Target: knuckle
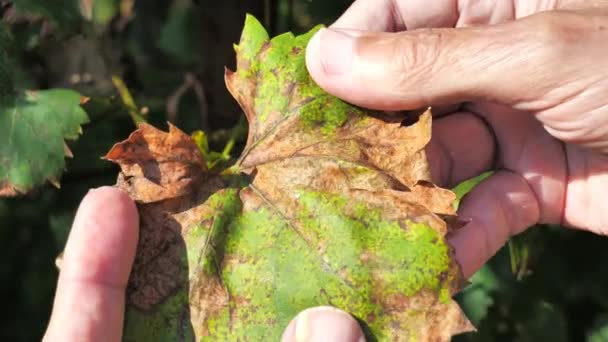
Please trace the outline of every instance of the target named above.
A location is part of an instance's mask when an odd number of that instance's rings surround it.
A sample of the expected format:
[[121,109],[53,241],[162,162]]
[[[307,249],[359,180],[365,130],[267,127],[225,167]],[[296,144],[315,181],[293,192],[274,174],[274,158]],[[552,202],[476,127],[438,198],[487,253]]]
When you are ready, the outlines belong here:
[[427,80],[428,76],[434,73],[434,69],[439,65],[441,47],[444,37],[440,30],[427,29],[423,31],[403,33],[396,36],[392,45],[392,50],[389,56],[388,67],[391,74],[398,75],[395,79],[397,83],[395,86],[401,89],[410,89],[414,85],[419,85]]

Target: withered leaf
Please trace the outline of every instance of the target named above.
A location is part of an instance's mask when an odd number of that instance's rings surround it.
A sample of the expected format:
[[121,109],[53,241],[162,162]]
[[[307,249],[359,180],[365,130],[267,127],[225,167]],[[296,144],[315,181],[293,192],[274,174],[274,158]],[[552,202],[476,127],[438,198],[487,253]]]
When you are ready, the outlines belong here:
[[168,134],[161,134],[152,126],[144,123],[139,125],[139,129],[132,134],[127,141],[115,145],[105,158],[121,165],[120,182],[128,183],[121,187],[127,190],[134,200],[145,203],[154,202],[177,197],[192,192],[201,185],[206,175],[206,165],[199,151],[192,149],[192,139],[174,126],[170,124]]
[[138,202],[141,218],[140,241],[128,292],[125,339],[131,341],[173,340],[208,340],[277,341],[290,320],[302,309],[319,305],[332,305],[349,312],[363,323],[370,340],[445,341],[455,334],[473,329],[452,298],[463,284],[462,275],[444,236],[458,224],[452,208],[454,194],[431,184],[424,149],[431,136],[431,116],[428,111],[412,126],[401,125],[403,118],[354,107],[323,92],[311,79],[304,65],[304,49],[314,30],[300,37],[285,33],[271,40],[259,22],[249,15],[237,52],[237,71],[226,71],[227,87],[244,110],[250,125],[247,146],[236,164],[220,175],[207,171],[197,145],[187,135],[171,125],[168,134],[144,124],[124,142],[116,145],[106,157],[122,166],[118,184]]

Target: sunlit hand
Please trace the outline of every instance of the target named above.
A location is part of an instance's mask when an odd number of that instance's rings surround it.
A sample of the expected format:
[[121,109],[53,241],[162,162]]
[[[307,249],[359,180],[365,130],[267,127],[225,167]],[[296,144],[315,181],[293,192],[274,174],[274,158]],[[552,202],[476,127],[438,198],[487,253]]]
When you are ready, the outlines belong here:
[[138,238],[138,217],[135,205],[127,195],[114,188],[107,187],[90,191],[83,200],[78,210],[64,251],[51,319],[43,341],[121,341],[125,304],[125,294],[126,286],[133,262]]
[[329,92],[354,104],[376,109],[405,110],[432,105],[436,107],[432,141],[428,147],[432,175],[437,183],[447,187],[488,170],[496,170],[495,174],[476,187],[462,203],[458,214],[473,221],[450,238],[465,275],[469,277],[487,261],[510,237],[537,223],[561,224],[601,234],[608,234],[608,67],[608,0],[591,1],[421,0],[359,0],[329,29],[321,30],[311,41],[307,50],[307,66],[315,81]]
[[[310,44],[306,61],[313,77],[326,90],[355,104],[381,109],[412,109],[430,104],[438,106],[432,141],[429,147],[433,176],[442,186],[450,186],[488,169],[498,169],[497,173],[477,187],[461,205],[460,214],[473,221],[451,238],[465,273],[468,277],[499,249],[508,237],[537,222],[560,223],[599,233],[608,234],[608,156],[599,153],[608,152],[608,4],[604,1],[578,1],[588,11],[544,13],[513,21],[543,10],[555,9],[557,1],[478,1],[359,0],[333,27],[351,30],[323,30]],[[87,195],[80,207],[66,247],[51,320],[44,341],[119,341],[122,334],[125,290],[135,251],[138,221],[135,206],[126,195],[112,188],[102,188]],[[327,308],[316,308],[299,315],[286,329],[283,341],[332,341],[358,341],[363,339],[356,322],[347,314]],[[383,31],[403,31],[406,27],[410,30],[422,27],[443,27],[447,28],[398,33],[379,33]],[[446,27],[497,24],[501,25],[471,27],[454,30]],[[577,6],[577,2],[559,1],[564,6]]]
[[[79,208],[64,252],[51,319],[44,338],[45,342],[61,341],[96,342],[117,342],[121,340],[125,307],[125,298],[126,286],[133,263],[138,237],[138,215],[135,205],[127,195],[112,187],[106,187],[90,191],[83,200]],[[346,313],[330,307],[319,307],[303,311],[287,327],[283,336],[284,342],[299,341],[363,341],[362,332],[355,320]]]

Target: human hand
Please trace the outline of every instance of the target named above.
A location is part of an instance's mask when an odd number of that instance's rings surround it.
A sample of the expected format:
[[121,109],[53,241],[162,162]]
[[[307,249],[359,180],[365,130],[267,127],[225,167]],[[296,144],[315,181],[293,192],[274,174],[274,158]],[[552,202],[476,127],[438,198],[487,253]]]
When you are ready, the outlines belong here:
[[488,170],[497,171],[473,190],[462,202],[459,215],[472,221],[449,238],[465,276],[469,277],[503,246],[508,238],[537,223],[561,224],[601,234],[608,233],[608,116],[608,0],[548,1],[488,1],[358,0],[331,28],[322,30],[313,37],[307,49],[307,66],[314,80],[330,93],[356,105],[383,110],[409,110],[428,105],[435,106],[433,137],[427,149],[432,176],[439,185],[449,187]]
[[125,304],[125,290],[134,259],[138,236],[138,217],[137,210],[132,200],[125,194],[115,188],[106,187],[90,191],[84,198],[78,210],[67,242],[64,250],[51,319],[43,340],[48,342],[55,341],[119,341],[122,335]]
[[[440,185],[449,186],[491,168],[500,170],[474,190],[461,205],[460,214],[473,221],[451,238],[466,276],[472,275],[510,236],[537,222],[561,223],[603,234],[608,233],[608,204],[601,200],[608,189],[608,157],[593,151],[608,152],[608,102],[606,98],[608,62],[602,53],[606,48],[606,9],[599,7],[591,12],[547,13],[500,25],[459,30],[446,29],[396,34],[347,31],[345,54],[323,55],[325,66],[321,65],[321,51],[328,51],[327,34],[323,33],[314,40],[308,50],[308,66],[315,80],[328,91],[353,103],[379,109],[410,109],[429,104],[438,105],[432,143],[428,147],[433,176]],[[44,341],[119,341],[122,334],[125,288],[135,252],[138,222],[135,206],[127,196],[112,188],[103,188],[87,194],[79,210],[66,248],[51,320]],[[466,7],[471,2],[460,1],[459,15],[448,5],[418,1],[360,0],[333,26],[372,31],[387,31],[426,26],[443,27],[498,23],[553,8],[549,2],[523,2],[528,8],[497,0],[490,6]],[[327,341],[363,341],[360,329],[348,314],[317,308],[300,315],[287,327],[283,340],[292,341],[297,336],[323,333]],[[350,55],[352,66],[340,75],[331,70],[333,57],[340,62]],[[401,9],[389,7],[390,2],[403,7],[401,21],[392,19]],[[452,107],[441,104],[464,103]]]
[[[109,342],[121,340],[124,319],[126,286],[133,263],[137,244],[139,223],[137,210],[132,200],[119,190],[108,186],[88,192],[79,208],[64,251],[51,319],[43,340],[47,342],[60,341],[72,341],[87,342],[100,341]],[[330,307],[318,307],[303,311],[287,327],[283,336],[283,342],[298,341],[339,341],[356,342],[363,341],[363,334],[356,321],[346,313]]]

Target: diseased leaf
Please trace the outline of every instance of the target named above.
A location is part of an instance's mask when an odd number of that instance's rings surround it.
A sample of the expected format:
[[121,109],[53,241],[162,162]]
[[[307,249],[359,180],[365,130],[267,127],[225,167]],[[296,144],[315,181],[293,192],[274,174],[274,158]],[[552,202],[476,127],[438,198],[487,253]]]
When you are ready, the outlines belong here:
[[148,124],[142,123],[137,131],[130,136],[128,143],[116,145],[104,158],[118,162],[122,165],[122,175],[129,177],[129,193],[133,199],[145,203],[174,198],[190,192],[201,184],[207,170],[200,151],[192,149],[192,139],[171,124],[169,134],[160,135],[156,129]]
[[427,111],[414,125],[402,126],[403,117],[359,109],[323,92],[308,75],[304,62],[304,49],[313,32],[297,37],[286,33],[270,40],[260,23],[249,15],[237,52],[237,72],[226,71],[227,87],[243,108],[250,124],[248,142],[237,164],[219,175],[208,172],[197,145],[191,138],[171,125],[168,134],[144,124],[125,141],[115,146],[106,157],[122,166],[118,184],[137,200],[141,216],[140,243],[129,285],[125,337],[127,341],[190,339],[203,340],[277,341],[290,320],[302,309],[319,305],[332,305],[351,313],[362,322],[369,340],[448,341],[452,335],[473,329],[452,297],[465,283],[444,235],[459,225],[452,206],[456,195],[431,183],[424,148],[431,136],[431,115]]
[[49,180],[55,185],[59,185],[59,177],[65,166],[65,156],[71,157],[71,152],[65,143],[64,139],[76,139],[81,132],[81,125],[89,121],[80,105],[81,97],[78,93],[70,90],[56,89],[43,91],[30,91],[14,97],[4,97],[0,103],[0,196],[11,196],[26,192],[35,186]]

